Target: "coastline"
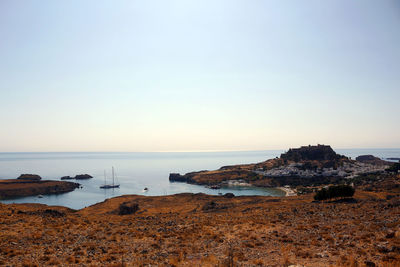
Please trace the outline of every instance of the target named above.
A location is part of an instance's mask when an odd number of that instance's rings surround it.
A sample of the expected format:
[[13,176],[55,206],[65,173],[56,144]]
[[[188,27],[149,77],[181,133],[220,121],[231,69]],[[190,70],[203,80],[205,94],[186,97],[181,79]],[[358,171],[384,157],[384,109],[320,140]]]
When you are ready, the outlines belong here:
[[297,195],[296,191],[292,189],[289,187],[278,187],[276,188],[285,192],[285,197],[293,196],[297,196]]

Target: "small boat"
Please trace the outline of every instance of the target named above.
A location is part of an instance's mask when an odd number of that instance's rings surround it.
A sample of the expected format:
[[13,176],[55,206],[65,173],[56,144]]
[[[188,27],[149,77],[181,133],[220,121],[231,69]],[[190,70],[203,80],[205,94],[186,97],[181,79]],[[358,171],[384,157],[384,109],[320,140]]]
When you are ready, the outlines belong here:
[[43,195],[39,195],[36,197],[40,198],[43,198]]
[[144,191],[148,191],[148,188],[146,187],[142,190]]
[[115,180],[114,167],[112,167],[112,184],[107,184],[106,179],[106,174],[104,170],[104,177],[105,181],[104,185],[100,186],[101,190],[102,189],[119,188],[120,186],[119,184],[115,184]]

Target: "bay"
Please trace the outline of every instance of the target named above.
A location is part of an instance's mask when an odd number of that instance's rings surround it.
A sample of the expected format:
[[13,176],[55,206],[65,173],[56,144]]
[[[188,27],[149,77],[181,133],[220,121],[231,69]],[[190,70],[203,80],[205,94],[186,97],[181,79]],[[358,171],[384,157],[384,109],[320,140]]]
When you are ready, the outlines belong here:
[[[259,195],[280,196],[284,195],[281,190],[271,188],[237,187],[222,188],[218,190],[209,189],[202,186],[179,183],[169,183],[169,173],[176,172],[181,174],[194,171],[218,169],[222,166],[238,164],[255,163],[279,156],[284,150],[265,150],[260,151],[210,152],[94,152],[56,152],[47,153],[43,152],[21,153],[0,153],[0,179],[10,179],[18,177],[21,173],[29,173],[38,174],[44,179],[59,180],[62,176],[88,173],[94,177],[93,179],[77,181],[82,184],[82,188],[65,194],[49,195],[39,198],[35,196],[14,199],[2,200],[1,203],[38,203],[65,206],[75,209],[79,209],[103,201],[108,198],[127,194],[152,195],[166,195],[187,192],[213,194],[224,194],[230,192],[236,195]],[[400,149],[339,149],[335,152],[354,158],[359,155],[372,154],[382,158],[393,157],[400,157]],[[110,177],[112,165],[114,167],[120,188],[110,189],[99,189],[100,185],[104,184],[104,169]],[[148,191],[143,190],[148,187]]]

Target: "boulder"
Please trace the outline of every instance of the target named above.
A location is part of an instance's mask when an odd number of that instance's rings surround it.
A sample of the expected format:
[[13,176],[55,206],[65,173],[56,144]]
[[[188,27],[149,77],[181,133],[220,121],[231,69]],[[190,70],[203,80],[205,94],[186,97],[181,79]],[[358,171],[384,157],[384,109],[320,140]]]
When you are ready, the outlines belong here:
[[118,211],[118,215],[128,215],[136,213],[139,209],[139,205],[137,203],[127,202],[122,202],[124,203],[120,204]]
[[232,193],[227,193],[223,195],[223,197],[228,198],[233,198],[236,196]]

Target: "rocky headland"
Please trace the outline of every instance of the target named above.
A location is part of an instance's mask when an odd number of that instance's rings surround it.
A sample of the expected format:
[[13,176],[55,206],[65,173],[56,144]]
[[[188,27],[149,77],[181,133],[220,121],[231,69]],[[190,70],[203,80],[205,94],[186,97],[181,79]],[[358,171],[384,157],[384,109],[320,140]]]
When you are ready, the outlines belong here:
[[213,171],[205,171],[191,172],[183,175],[176,173],[171,173],[168,179],[172,182],[184,182],[194,184],[209,186],[226,186],[236,181],[262,187],[275,187],[290,186],[295,188],[300,187],[312,187],[331,184],[346,183],[351,183],[354,178],[364,175],[376,173],[384,173],[387,168],[394,163],[381,160],[372,156],[363,156],[356,160],[337,154],[329,145],[317,145],[315,146],[305,146],[289,150],[278,158],[270,159],[260,163],[225,166]]
[[55,194],[70,192],[74,190],[80,186],[80,184],[71,182],[60,181],[46,180],[29,179],[25,179],[17,178],[19,179],[14,179],[0,180],[0,199],[5,199],[21,197],[30,196],[42,195]]

